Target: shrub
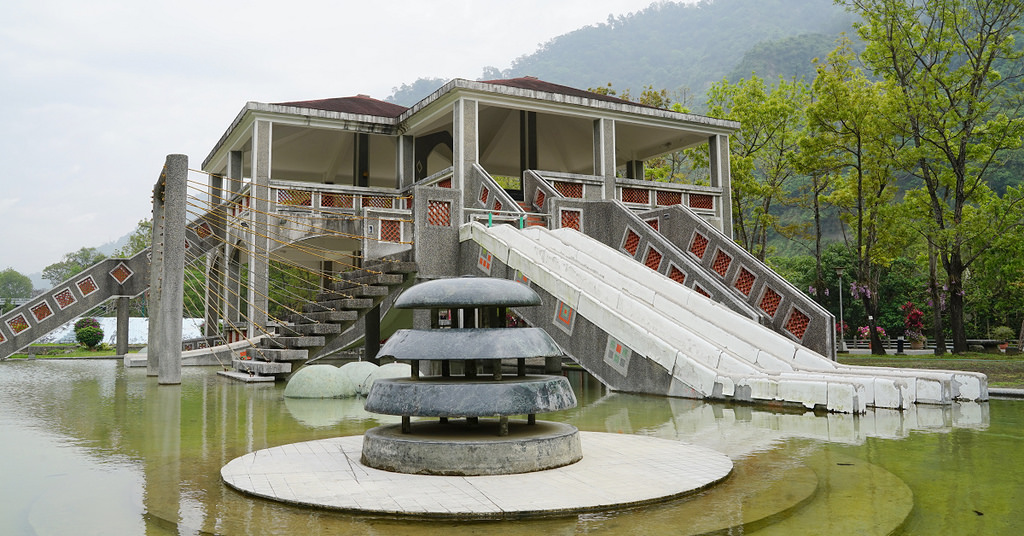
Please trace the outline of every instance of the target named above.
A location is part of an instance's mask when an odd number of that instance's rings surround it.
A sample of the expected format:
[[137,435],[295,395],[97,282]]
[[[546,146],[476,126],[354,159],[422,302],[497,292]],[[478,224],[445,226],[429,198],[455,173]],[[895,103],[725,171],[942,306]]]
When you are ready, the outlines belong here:
[[1010,328],[1006,326],[998,326],[992,330],[992,338],[1003,341],[1008,341],[1016,339],[1016,335],[1014,331]]
[[75,333],[77,342],[84,345],[88,348],[93,348],[102,341],[104,333],[96,319],[92,318],[82,318],[75,323]]

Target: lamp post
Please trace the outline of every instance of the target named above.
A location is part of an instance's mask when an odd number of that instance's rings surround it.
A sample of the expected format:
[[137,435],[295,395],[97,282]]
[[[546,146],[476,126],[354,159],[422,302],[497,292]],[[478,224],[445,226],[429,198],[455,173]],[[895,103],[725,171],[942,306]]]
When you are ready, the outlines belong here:
[[838,328],[839,336],[837,351],[844,354],[847,350],[843,334],[844,330],[843,309],[843,304],[842,291],[843,287],[842,282],[843,268],[838,266],[835,270],[839,280],[839,330]]

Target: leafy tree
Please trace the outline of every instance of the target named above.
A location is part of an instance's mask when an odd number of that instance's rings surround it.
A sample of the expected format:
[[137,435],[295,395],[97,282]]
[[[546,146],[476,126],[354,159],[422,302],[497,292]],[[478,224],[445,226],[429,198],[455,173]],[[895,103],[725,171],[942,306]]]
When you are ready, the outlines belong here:
[[[1020,34],[1024,0],[978,0],[971,2],[938,2],[930,0],[838,0],[864,18],[856,27],[867,43],[862,59],[874,72],[892,84],[908,119],[904,135],[912,144],[923,192],[916,200],[927,209],[928,221],[921,229],[944,272],[954,353],[967,351],[964,290],[967,271],[996,238],[1020,223],[1019,219],[997,217],[1014,212],[996,205],[1020,203],[1019,192],[1005,200],[993,196],[986,181],[1004,151],[1019,146],[1024,128],[1022,86],[1024,55],[1013,39]],[[934,300],[940,298],[937,280],[932,284]]]
[[57,285],[94,264],[106,258],[106,256],[94,248],[88,247],[84,247],[77,251],[65,254],[61,261],[50,265],[44,268],[42,272],[42,277],[50,281],[53,285]]
[[802,82],[781,80],[773,87],[769,87],[757,75],[734,84],[723,81],[712,86],[708,93],[709,113],[714,116],[739,121],[742,128],[730,138],[730,158],[732,189],[732,210],[736,240],[759,259],[764,260],[768,253],[768,236],[773,231],[785,236],[793,236],[800,229],[783,226],[773,211],[774,203],[787,204],[792,203],[786,183],[797,175],[796,158],[799,149],[798,143],[805,125],[804,110],[808,101],[808,87]]
[[853,66],[855,55],[848,41],[843,41],[818,68],[813,87],[814,101],[808,109],[808,122],[811,137],[803,139],[808,158],[818,158],[821,173],[831,173],[836,176],[835,189],[827,198],[840,209],[840,216],[854,236],[848,238],[848,246],[856,253],[857,262],[852,276],[851,295],[861,300],[868,315],[868,324],[873,353],[885,353],[875,328],[880,319],[879,280],[883,270],[907,244],[907,234],[900,232],[900,213],[894,202],[897,191],[894,175],[905,165],[897,157],[900,149],[896,136],[900,112],[897,101],[883,84],[872,82],[858,69]]
[[115,252],[115,256],[120,257],[131,257],[151,246],[152,237],[152,219],[145,219],[139,221],[136,228],[130,235],[126,244]]
[[0,298],[10,299],[31,297],[32,292],[32,284],[31,279],[10,267],[0,272]]

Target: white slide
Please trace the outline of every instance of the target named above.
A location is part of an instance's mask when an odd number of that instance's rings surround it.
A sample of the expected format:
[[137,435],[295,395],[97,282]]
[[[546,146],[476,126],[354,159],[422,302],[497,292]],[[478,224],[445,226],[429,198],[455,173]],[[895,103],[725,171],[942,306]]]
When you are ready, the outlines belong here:
[[671,373],[676,380],[704,397],[799,403],[809,408],[819,406],[835,412],[862,413],[867,406],[906,409],[914,403],[948,404],[954,400],[987,400],[987,383],[984,375],[964,372],[915,370],[878,367],[855,367],[840,365],[790,339],[728,309],[654,271],[615,250],[572,229],[548,230],[537,226],[522,230],[505,225],[488,228],[475,223],[462,226],[462,239],[476,241],[500,261],[524,274],[535,284],[577,310],[578,314]]

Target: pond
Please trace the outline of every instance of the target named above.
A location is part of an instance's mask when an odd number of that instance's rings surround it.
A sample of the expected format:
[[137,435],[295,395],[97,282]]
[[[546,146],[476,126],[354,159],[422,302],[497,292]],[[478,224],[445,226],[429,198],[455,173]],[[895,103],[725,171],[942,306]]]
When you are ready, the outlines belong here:
[[184,368],[181,386],[160,386],[141,369],[126,369],[114,360],[19,360],[0,363],[0,426],[4,456],[0,460],[0,534],[539,534],[701,533],[731,527],[734,534],[1018,534],[1022,521],[1019,508],[1024,495],[1024,402],[1002,400],[942,408],[922,406],[908,412],[874,411],[862,416],[797,413],[678,399],[610,393],[584,373],[568,373],[581,405],[575,409],[541,417],[574,424],[582,430],[643,435],[684,441],[717,449],[733,458],[736,470],[723,484],[702,494],[642,508],[556,518],[474,522],[380,518],[297,508],[245,496],[222,485],[218,470],[230,460],[254,450],[294,442],[363,433],[366,429],[395,420],[365,413],[359,400],[296,400],[283,398],[283,385],[245,385],[216,376],[214,368]]

